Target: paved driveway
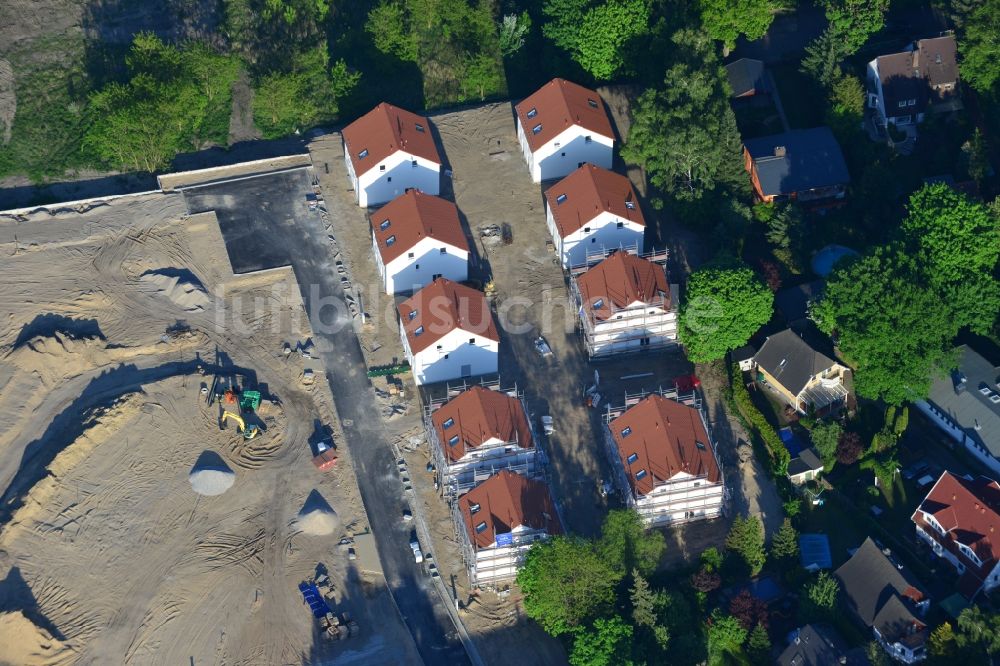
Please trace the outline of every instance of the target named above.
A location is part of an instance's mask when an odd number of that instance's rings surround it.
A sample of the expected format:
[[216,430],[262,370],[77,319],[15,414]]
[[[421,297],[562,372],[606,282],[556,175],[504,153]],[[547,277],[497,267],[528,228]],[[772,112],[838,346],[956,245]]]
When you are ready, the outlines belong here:
[[184,193],[190,212],[216,211],[234,267],[259,264],[292,265],[315,336],[314,343],[326,367],[326,374],[354,464],[362,498],[390,590],[426,664],[465,664],[470,663],[453,625],[422,569],[415,562],[408,544],[411,528],[402,521],[403,491],[381,417],[374,408],[375,399],[360,346],[352,327],[319,212],[309,212],[304,195],[312,191],[309,173],[303,169],[188,189]]

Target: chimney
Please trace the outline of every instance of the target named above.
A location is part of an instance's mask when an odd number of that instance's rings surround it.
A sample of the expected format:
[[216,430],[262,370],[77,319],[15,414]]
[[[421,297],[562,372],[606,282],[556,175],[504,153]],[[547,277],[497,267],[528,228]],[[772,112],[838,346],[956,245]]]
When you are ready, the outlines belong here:
[[775,146],[774,151],[774,157],[786,157],[786,146]]

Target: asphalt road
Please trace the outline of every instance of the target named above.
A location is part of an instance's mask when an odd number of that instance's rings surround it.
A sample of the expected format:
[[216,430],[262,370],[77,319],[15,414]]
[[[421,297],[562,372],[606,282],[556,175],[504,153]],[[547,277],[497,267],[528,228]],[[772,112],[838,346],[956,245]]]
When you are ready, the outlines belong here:
[[216,211],[233,267],[292,265],[315,336],[314,344],[326,368],[326,374],[354,464],[362,498],[389,588],[425,664],[457,665],[470,663],[454,626],[420,565],[416,564],[409,546],[411,527],[402,520],[404,497],[393,454],[380,417],[374,406],[375,398],[358,339],[353,329],[319,212],[309,212],[304,195],[312,191],[308,171],[298,170],[186,189],[184,193],[190,213]]

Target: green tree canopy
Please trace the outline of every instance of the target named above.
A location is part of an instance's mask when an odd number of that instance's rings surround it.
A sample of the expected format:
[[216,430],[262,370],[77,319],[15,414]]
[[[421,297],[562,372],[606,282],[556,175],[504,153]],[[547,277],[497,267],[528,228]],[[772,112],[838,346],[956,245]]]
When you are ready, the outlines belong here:
[[646,0],[605,0],[599,3],[592,0],[544,0],[543,13],[547,19],[542,29],[544,35],[570,54],[581,67],[597,79],[609,79],[618,73],[625,63],[625,48],[630,41],[648,32],[650,17],[650,2]]
[[603,522],[601,537],[597,544],[598,551],[605,563],[613,569],[619,571],[637,570],[643,575],[649,575],[654,571],[665,548],[665,542],[663,534],[657,531],[647,531],[638,513],[633,510],[612,510]]
[[546,632],[554,636],[571,632],[610,607],[615,597],[615,590],[624,573],[624,569],[615,569],[597,553],[592,544],[580,538],[560,536],[532,547],[516,579],[524,595],[524,607],[527,615],[538,622]]
[[748,181],[742,171],[741,142],[733,113],[728,100],[728,83],[711,43],[704,35],[686,29],[672,37],[676,47],[686,58],[668,69],[661,89],[649,89],[640,96],[633,108],[633,122],[622,152],[624,158],[643,167],[651,184],[678,199],[695,200],[722,185],[744,190]]
[[570,666],[624,666],[632,661],[623,656],[630,653],[630,645],[634,628],[617,615],[609,618],[598,618],[590,629],[577,632],[569,658]]
[[963,24],[964,29],[958,41],[959,51],[961,55],[960,68],[961,78],[982,94],[992,91],[1000,80],[1000,4],[1000,0],[982,0],[971,4],[972,10],[965,17]]
[[835,421],[816,423],[810,434],[813,445],[821,457],[827,470],[831,469],[836,459],[836,455],[837,445],[843,430],[839,423]]
[[798,533],[792,525],[789,519],[785,518],[781,526],[772,539],[770,553],[772,557],[781,560],[789,560],[797,557],[799,553],[798,538]]
[[744,517],[737,515],[726,538],[726,548],[740,555],[749,568],[751,576],[756,576],[762,569],[766,560],[765,538],[763,526],[759,517],[755,516]]
[[1000,614],[991,613],[984,611],[978,606],[973,606],[962,611],[958,618],[955,641],[962,651],[962,656],[984,663],[989,659],[1000,653]]
[[728,351],[740,347],[762,326],[771,319],[773,304],[773,294],[754,274],[747,266],[731,268],[703,268],[690,275],[687,287],[687,297],[682,306],[680,321],[680,337],[692,362],[706,362],[723,358]]
[[816,577],[805,585],[805,613],[814,620],[832,619],[840,589],[838,580],[825,571],[821,571]]
[[772,21],[776,6],[771,0],[700,0],[702,26],[712,38],[723,42],[727,49],[734,48],[738,37],[742,35],[750,41],[758,40],[765,35]]
[[749,634],[736,618],[725,615],[717,608],[712,614],[709,620],[708,639],[709,665],[724,664],[727,656],[733,656],[742,654],[742,646]]
[[830,25],[829,30],[843,40],[848,55],[855,53],[865,44],[870,36],[882,29],[886,12],[889,6],[889,0],[825,0],[826,15]]

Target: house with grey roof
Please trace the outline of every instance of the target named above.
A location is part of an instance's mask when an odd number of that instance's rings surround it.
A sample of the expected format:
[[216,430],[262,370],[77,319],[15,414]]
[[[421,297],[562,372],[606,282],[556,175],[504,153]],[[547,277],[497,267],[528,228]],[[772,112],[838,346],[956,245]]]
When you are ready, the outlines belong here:
[[889,555],[878,547],[869,537],[834,574],[841,586],[841,600],[858,622],[870,630],[878,642],[894,659],[910,664],[924,660],[927,656],[926,645],[928,629],[922,618],[929,604],[929,600],[921,585],[906,569],[890,560]]
[[765,81],[765,67],[763,61],[747,58],[741,58],[724,66],[725,67],[733,98],[745,98],[768,92]]
[[850,394],[849,385],[850,369],[817,350],[790,328],[768,337],[753,358],[757,381],[802,415],[813,411],[820,415],[836,411],[846,405]]
[[933,381],[928,397],[915,403],[918,409],[950,437],[965,448],[994,476],[1000,476],[1000,368],[967,345],[961,345],[957,350],[957,367],[946,376],[937,378]]
[[777,666],[869,666],[870,662],[861,649],[849,649],[845,642],[832,626],[824,624],[808,624],[793,631],[789,638],[789,644],[776,661]]
[[750,174],[756,198],[765,202],[795,200],[803,203],[843,199],[850,178],[842,152],[831,130],[826,126],[802,130],[793,130],[780,134],[744,140],[744,166]]
[[948,35],[939,37],[919,40],[909,46],[902,52],[879,56],[868,63],[867,70],[868,105],[874,112],[877,123],[883,126],[890,124],[898,126],[916,124],[923,120],[927,111],[932,109],[951,110],[960,107],[958,91],[959,74],[957,62],[957,49],[954,36]]
[[824,465],[817,451],[812,447],[808,447],[800,450],[796,455],[792,457],[788,465],[787,475],[792,484],[800,485],[816,479],[821,475],[824,470]]

